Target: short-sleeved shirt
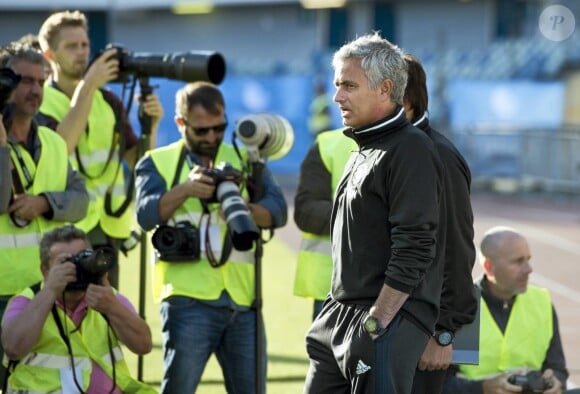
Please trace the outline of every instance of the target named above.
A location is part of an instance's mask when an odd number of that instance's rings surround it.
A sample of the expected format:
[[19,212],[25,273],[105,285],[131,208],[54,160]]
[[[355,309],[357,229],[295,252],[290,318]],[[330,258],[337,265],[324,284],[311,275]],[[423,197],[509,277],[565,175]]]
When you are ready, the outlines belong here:
[[[91,378],[87,394],[109,393],[113,383],[111,379],[98,364],[93,361]],[[22,296],[14,296],[11,300],[6,310],[2,323],[4,325],[12,320],[17,316],[28,306],[31,301],[29,298]],[[88,307],[86,300],[84,298],[73,311],[67,310],[67,315],[78,327],[86,315]],[[128,299],[117,292],[117,298],[121,304],[135,314],[137,314],[136,310]],[[117,387],[112,394],[122,394],[122,391]],[[62,304],[57,300],[57,305],[62,308]]]

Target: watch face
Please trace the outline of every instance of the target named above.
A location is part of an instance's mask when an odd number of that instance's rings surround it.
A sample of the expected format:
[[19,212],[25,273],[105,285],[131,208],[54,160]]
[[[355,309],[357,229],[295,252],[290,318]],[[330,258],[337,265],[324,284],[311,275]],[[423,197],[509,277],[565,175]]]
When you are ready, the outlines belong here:
[[364,323],[364,327],[367,332],[373,334],[377,332],[379,328],[378,323],[376,319],[370,316],[369,316],[365,319]]
[[445,346],[450,344],[451,343],[453,338],[451,333],[446,331],[442,331],[444,332],[440,332],[437,337],[437,341],[441,346]]

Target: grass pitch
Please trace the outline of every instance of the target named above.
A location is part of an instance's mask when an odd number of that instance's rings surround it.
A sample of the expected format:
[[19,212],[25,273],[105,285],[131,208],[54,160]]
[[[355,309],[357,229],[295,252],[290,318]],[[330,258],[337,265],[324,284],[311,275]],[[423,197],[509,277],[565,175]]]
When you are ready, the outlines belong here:
[[[275,237],[264,246],[264,257],[262,263],[263,314],[267,337],[268,368],[267,381],[267,393],[272,394],[292,394],[301,393],[308,365],[304,336],[311,323],[312,301],[294,296],[292,292],[297,255],[295,251],[290,248],[279,238]],[[142,377],[144,381],[158,388],[162,375],[162,347],[159,311],[159,305],[152,300],[150,263],[146,263],[145,317],[152,330],[154,350],[142,359]],[[139,247],[129,253],[128,258],[121,260],[120,291],[132,301],[136,309],[139,309],[140,268],[141,264]],[[221,370],[213,355],[203,374],[202,383],[196,392],[203,394],[226,393]],[[133,376],[138,376],[138,358],[126,349],[125,355]]]

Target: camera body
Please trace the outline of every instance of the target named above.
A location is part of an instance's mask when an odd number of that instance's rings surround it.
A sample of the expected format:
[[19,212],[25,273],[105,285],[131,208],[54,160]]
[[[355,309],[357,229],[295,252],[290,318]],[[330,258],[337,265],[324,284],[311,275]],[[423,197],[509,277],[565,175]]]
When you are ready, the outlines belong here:
[[109,248],[101,248],[96,250],[90,249],[83,250],[65,261],[71,261],[76,267],[76,281],[67,285],[65,290],[86,290],[89,284],[100,284],[102,277],[113,265],[113,251]]
[[234,248],[243,251],[249,250],[253,247],[253,242],[259,238],[259,231],[254,222],[246,203],[241,195],[239,186],[243,181],[242,173],[228,163],[222,162],[212,169],[205,168],[201,171],[206,175],[212,177],[216,186],[215,193],[207,202],[219,202],[227,224]]
[[508,382],[511,384],[523,387],[522,388],[522,393],[526,394],[537,393],[542,393],[546,390],[552,387],[551,382],[544,378],[540,371],[533,370],[524,375],[512,375],[508,377]]
[[241,172],[233,167],[232,165],[226,162],[221,162],[213,168],[209,168],[203,167],[201,170],[203,174],[208,176],[212,178],[216,187],[216,190],[210,199],[206,199],[206,202],[210,203],[214,203],[218,202],[217,189],[222,182],[229,181],[239,185],[243,182],[243,177]]
[[21,80],[21,76],[17,74],[10,68],[6,67],[2,67],[0,70],[0,112],[3,116],[3,122],[7,130],[10,126],[11,110],[11,104],[7,104],[13,91],[17,86]]
[[[112,82],[126,82],[130,79],[130,75],[134,75],[138,77],[160,77],[188,82],[200,81],[209,81],[215,84],[219,84],[223,81],[226,70],[225,60],[220,53],[209,51],[195,51],[161,54],[139,53],[131,52],[119,45],[115,44],[108,44],[105,49],[106,50],[113,48],[117,51],[115,57],[119,62],[119,73],[117,79]],[[95,58],[95,59],[102,55],[101,51]]]
[[20,75],[16,74],[11,68],[6,67],[2,67],[0,70],[0,112],[3,112],[9,99],[12,92],[17,86],[21,79]]
[[157,228],[152,237],[152,242],[160,259],[169,262],[173,262],[196,261],[200,259],[200,246],[201,242],[199,230],[190,223],[185,222],[179,222],[174,226],[162,225]]

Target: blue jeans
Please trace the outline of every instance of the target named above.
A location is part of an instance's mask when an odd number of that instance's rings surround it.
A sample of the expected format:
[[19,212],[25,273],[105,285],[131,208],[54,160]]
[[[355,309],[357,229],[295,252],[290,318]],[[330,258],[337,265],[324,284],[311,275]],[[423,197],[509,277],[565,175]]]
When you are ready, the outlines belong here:
[[[161,317],[164,359],[164,374],[161,387],[162,393],[171,394],[194,393],[199,383],[206,364],[211,354],[215,353],[222,370],[227,392],[256,394],[256,311],[252,309],[241,312],[228,308],[214,307],[189,297],[175,296],[163,301],[161,305]],[[262,330],[263,345],[262,368],[262,387],[265,388],[266,376],[266,343],[264,330]]]

